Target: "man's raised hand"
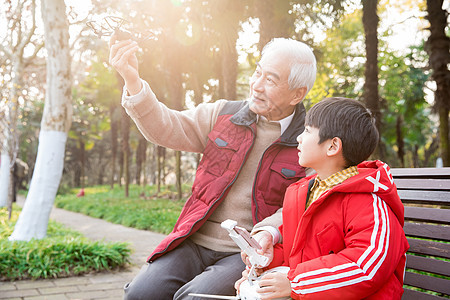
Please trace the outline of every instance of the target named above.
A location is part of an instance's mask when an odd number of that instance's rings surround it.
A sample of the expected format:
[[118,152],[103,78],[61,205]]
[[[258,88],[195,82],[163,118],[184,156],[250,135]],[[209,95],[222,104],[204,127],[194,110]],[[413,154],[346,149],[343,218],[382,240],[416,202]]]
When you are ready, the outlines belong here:
[[134,95],[140,92],[142,88],[142,84],[140,80],[138,69],[138,63],[136,53],[139,49],[137,42],[130,40],[117,41],[117,39],[114,34],[109,41],[110,51],[109,62],[114,68],[122,77],[124,79],[125,85],[130,95]]

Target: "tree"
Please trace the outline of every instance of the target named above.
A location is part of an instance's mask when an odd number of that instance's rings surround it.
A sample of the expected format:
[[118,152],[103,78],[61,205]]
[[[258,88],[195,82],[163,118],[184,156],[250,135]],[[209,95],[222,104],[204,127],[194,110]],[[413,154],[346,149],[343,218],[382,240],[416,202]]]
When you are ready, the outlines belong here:
[[[380,107],[382,122],[382,141],[385,146],[385,161],[393,166],[401,166],[403,161],[405,167],[420,167],[429,166],[428,162],[435,146],[434,124],[430,115],[430,106],[425,100],[424,86],[429,77],[425,67],[428,59],[422,45],[413,46],[401,51],[389,49],[391,31],[389,26],[386,31],[379,34],[379,53],[378,57]],[[326,31],[326,38],[316,46],[316,52],[320,54],[318,61],[318,76],[309,96],[317,102],[326,97],[348,97],[356,99],[363,99],[365,51],[364,31],[362,23],[362,10],[358,9],[353,12],[345,14],[340,23]]]
[[[365,80],[364,87],[364,100],[368,109],[371,111],[375,118],[376,126],[381,137],[381,114],[379,101],[378,82],[378,37],[377,32],[379,20],[377,10],[378,0],[363,0],[363,15],[362,20],[364,28],[366,48]],[[375,151],[374,156],[380,159],[384,160],[382,149],[380,143]]]
[[362,99],[362,91],[361,87],[363,84],[365,55],[363,32],[363,26],[361,20],[362,14],[362,10],[355,10],[354,12],[345,14],[340,23],[332,27],[325,31],[326,38],[316,46],[315,52],[318,53],[317,77],[313,87],[309,94],[309,98],[314,99],[313,104],[326,97],[345,97],[357,99]]
[[449,124],[450,94],[450,72],[448,66],[450,62],[450,54],[449,50],[450,44],[450,39],[446,34],[445,30],[448,25],[447,20],[448,16],[448,12],[442,9],[443,4],[443,0],[427,0],[427,8],[428,14],[427,18],[430,23],[430,36],[426,44],[429,55],[429,63],[433,71],[432,78],[436,82],[435,101],[435,108],[439,115],[440,153],[444,166],[450,166]]
[[293,14],[289,14],[289,12],[292,8],[292,4],[288,1],[257,0],[255,3],[255,14],[260,22],[260,37],[258,45],[260,52],[264,46],[271,40],[276,37],[291,38],[295,30],[294,21],[295,23],[295,18]]
[[[419,150],[424,153],[431,148],[426,148],[428,144],[432,145],[433,129],[430,120],[430,113],[429,105],[425,100],[424,86],[429,76],[421,67],[422,63],[426,59],[421,56],[424,54],[423,47],[410,47],[410,52],[403,55],[395,52],[391,52],[386,49],[384,41],[381,41],[380,52],[380,95],[383,100],[382,104],[383,134],[382,138],[384,146],[386,144],[386,161],[392,166],[397,165],[403,167],[423,167],[428,165],[425,156],[422,161],[419,156]],[[394,148],[396,152],[398,159],[397,161],[392,154]]]
[[[74,123],[71,131],[78,128],[80,130],[79,134],[83,134],[85,138],[87,138],[86,142],[93,142],[93,138],[101,136],[100,128],[106,128],[110,129],[110,145],[105,147],[111,151],[111,157],[108,165],[110,169],[110,185],[112,190],[116,176],[117,152],[118,147],[117,142],[120,116],[117,116],[119,111],[121,92],[118,80],[114,70],[110,67],[102,63],[107,60],[107,53],[100,48],[95,57],[91,59],[91,64],[89,68],[89,73],[80,84],[80,96],[82,97],[85,108],[77,108],[80,112],[84,111],[86,116],[92,116],[89,118],[81,118],[80,122],[86,124],[82,130],[83,125],[74,128]],[[107,170],[103,169],[98,173],[98,178],[107,177],[101,172],[106,173]],[[109,126],[105,127],[101,119],[108,121]],[[94,129],[93,135],[91,135],[89,128]],[[109,116],[104,115],[107,109]]]
[[65,5],[63,0],[41,0],[41,10],[44,26],[47,55],[47,87],[43,117],[41,123],[41,131],[39,135],[39,144],[37,158],[32,180],[26,202],[20,215],[13,232],[9,240],[23,240],[27,241],[33,238],[42,239],[46,234],[49,217],[61,178],[63,169],[65,145],[71,122],[72,113],[71,102],[71,77],[68,24],[65,11]]
[[[79,95],[73,92],[74,106],[74,116],[71,128],[68,134],[69,138],[66,145],[65,171],[74,174],[73,182],[76,187],[84,188],[86,178],[88,178],[88,182],[102,181],[105,176],[105,169],[101,164],[106,153],[108,153],[105,149],[109,149],[110,145],[100,145],[98,150],[93,148],[100,144],[104,134],[110,129],[110,121],[107,116],[107,112],[102,109],[103,107],[98,105],[96,106],[90,102],[88,96]],[[96,151],[102,151],[102,154],[96,159],[95,155],[88,155]],[[108,164],[112,164],[110,160]]]
[[[19,133],[17,128],[20,106],[20,99],[24,100],[25,90],[23,79],[25,76],[25,69],[35,61],[37,54],[43,46],[42,42],[35,38],[36,24],[36,4],[35,0],[29,0],[27,1],[19,1],[14,3],[10,2],[3,4],[6,9],[5,13],[8,30],[8,34],[4,36],[0,44],[0,53],[2,53],[2,63],[9,72],[8,80],[2,78],[3,83],[9,81],[9,83],[2,86],[7,87],[7,95],[2,95],[2,100],[0,104],[0,110],[4,110],[3,121],[0,125],[0,130],[3,136],[2,142],[0,146],[1,151],[0,192],[0,207],[8,205],[10,212],[11,210],[14,180],[13,169],[18,154],[19,142]],[[33,50],[30,56],[25,50],[26,47]]]
[[141,134],[138,139],[138,145],[136,151],[136,184],[141,185],[142,181],[141,180],[142,173],[144,173],[143,180],[144,186],[146,183],[146,175],[145,168],[143,168],[143,165],[145,165],[146,160],[147,142],[147,141]]

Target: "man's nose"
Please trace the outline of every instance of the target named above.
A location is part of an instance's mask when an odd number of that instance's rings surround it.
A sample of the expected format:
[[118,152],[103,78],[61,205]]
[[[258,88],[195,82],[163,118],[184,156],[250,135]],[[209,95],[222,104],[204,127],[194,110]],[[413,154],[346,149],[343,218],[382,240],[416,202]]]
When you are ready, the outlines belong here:
[[260,92],[264,91],[264,80],[263,76],[259,76],[261,77],[254,79],[252,87],[253,87],[253,90]]

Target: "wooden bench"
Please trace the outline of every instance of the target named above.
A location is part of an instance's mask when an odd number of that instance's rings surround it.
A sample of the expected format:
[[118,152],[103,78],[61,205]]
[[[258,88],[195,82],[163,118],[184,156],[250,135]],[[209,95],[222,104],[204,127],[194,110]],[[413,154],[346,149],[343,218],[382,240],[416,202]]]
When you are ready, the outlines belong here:
[[408,252],[404,285],[405,291],[402,299],[450,299],[450,194],[450,168],[392,168],[391,171],[401,199],[405,207],[405,223],[404,228],[410,247]]

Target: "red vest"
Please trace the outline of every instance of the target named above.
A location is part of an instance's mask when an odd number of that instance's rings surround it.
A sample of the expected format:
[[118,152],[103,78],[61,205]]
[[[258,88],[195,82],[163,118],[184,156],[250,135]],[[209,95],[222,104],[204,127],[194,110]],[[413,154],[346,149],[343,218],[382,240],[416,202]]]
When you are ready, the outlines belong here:
[[[152,254],[148,257],[148,261],[152,261],[177,247],[180,243],[199,229],[225,198],[230,188],[238,176],[252,147],[256,134],[256,114],[251,111],[246,101],[230,101],[223,108],[212,131],[208,135],[209,139],[203,153],[203,157],[198,167],[192,189],[192,195],[187,201],[172,231],[156,248]],[[252,215],[254,224],[273,214],[282,206],[285,191],[288,186],[305,176],[304,168],[298,165],[297,136],[304,131],[305,107],[300,103],[296,108],[296,112],[291,123],[282,136],[265,150],[259,163],[253,184],[252,193]]]

